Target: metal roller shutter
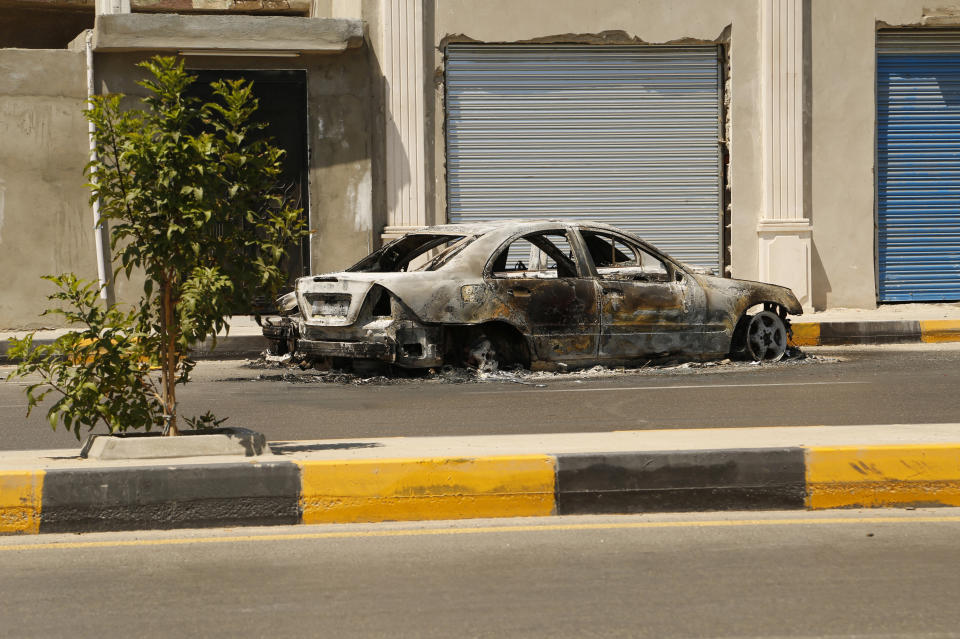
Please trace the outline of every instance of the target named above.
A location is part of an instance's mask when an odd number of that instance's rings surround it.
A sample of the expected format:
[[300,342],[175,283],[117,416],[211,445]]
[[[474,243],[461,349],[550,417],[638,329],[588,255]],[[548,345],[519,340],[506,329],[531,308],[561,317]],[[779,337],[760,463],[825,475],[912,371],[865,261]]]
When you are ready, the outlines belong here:
[[877,84],[877,229],[879,301],[944,301],[960,299],[960,33],[951,31],[879,33],[878,40]]
[[516,218],[569,218],[607,222],[636,233],[682,261],[719,270],[721,253],[720,114],[719,52],[716,46],[664,47],[564,45],[452,45],[447,48],[446,86],[447,201],[450,222]]

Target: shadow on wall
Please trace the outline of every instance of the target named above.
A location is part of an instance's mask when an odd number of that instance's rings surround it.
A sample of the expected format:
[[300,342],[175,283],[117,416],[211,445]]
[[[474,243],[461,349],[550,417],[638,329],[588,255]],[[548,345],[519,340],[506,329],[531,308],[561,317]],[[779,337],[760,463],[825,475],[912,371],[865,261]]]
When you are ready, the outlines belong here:
[[[385,177],[389,176],[393,179],[385,179],[383,188],[385,193],[384,226],[390,225],[389,212],[391,208],[391,203],[394,203],[393,210],[398,213],[403,209],[401,203],[406,198],[409,203],[407,210],[411,210],[417,206],[417,202],[410,189],[412,182],[410,159],[402,142],[401,134],[395,123],[390,118],[385,118],[384,152],[391,150],[391,154],[386,157]],[[402,220],[396,219],[391,221],[396,225],[415,223],[415,220]]]
[[824,310],[827,306],[827,298],[832,289],[815,241],[812,244],[812,263],[811,274],[812,304],[815,311]]

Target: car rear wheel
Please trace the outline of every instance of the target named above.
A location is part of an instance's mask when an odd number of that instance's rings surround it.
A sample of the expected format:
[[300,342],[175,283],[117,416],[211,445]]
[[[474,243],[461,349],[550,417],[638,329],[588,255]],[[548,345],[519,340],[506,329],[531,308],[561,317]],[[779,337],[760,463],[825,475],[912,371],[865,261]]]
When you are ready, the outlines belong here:
[[483,372],[492,372],[518,366],[524,368],[530,368],[530,359],[526,345],[521,335],[510,328],[495,324],[489,324],[472,329],[464,343],[466,345],[463,361],[467,366]]
[[754,361],[763,362],[775,362],[782,359],[787,350],[788,338],[786,326],[779,315],[771,311],[765,310],[750,317],[745,334],[745,344],[746,352]]

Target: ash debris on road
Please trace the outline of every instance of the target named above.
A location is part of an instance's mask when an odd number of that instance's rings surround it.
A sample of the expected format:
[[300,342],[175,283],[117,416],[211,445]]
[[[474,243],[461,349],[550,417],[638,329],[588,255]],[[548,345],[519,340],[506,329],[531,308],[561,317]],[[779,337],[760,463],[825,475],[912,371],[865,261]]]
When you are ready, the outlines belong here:
[[387,367],[374,366],[352,370],[334,369],[316,369],[307,361],[290,355],[276,356],[263,353],[259,359],[248,362],[243,367],[263,371],[251,380],[259,381],[285,382],[295,384],[327,384],[380,386],[407,384],[462,384],[507,383],[544,387],[553,382],[611,378],[630,376],[672,376],[720,373],[741,373],[764,369],[824,364],[841,362],[841,358],[812,355],[793,348],[786,358],[774,363],[765,363],[727,359],[703,362],[695,361],[649,361],[633,366],[598,366],[582,369],[569,369],[562,365],[553,371],[533,371],[521,368],[499,369],[496,365],[478,369],[466,367],[445,366],[421,371],[411,371]]

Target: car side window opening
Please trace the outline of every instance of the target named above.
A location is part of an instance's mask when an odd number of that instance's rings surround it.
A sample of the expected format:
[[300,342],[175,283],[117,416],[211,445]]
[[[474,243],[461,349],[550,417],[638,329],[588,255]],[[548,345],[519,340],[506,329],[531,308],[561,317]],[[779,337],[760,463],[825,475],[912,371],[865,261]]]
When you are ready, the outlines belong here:
[[590,231],[581,231],[588,251],[601,279],[610,279],[652,282],[669,282],[669,272],[664,261],[640,247],[608,234]]
[[539,278],[543,279],[576,277],[577,273],[573,252],[565,233],[561,231],[546,231],[548,232],[533,233],[517,238],[502,250],[493,261],[491,271],[494,277],[507,278]]

